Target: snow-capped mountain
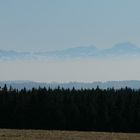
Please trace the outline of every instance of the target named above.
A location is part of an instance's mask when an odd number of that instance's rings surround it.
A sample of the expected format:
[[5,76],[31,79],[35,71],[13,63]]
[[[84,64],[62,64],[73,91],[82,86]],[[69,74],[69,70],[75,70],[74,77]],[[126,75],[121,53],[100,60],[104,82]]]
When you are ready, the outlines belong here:
[[117,56],[115,57],[120,56],[138,56],[139,55],[140,57],[140,48],[135,45],[131,43],[127,42],[128,43],[121,43],[117,44],[113,47],[109,49],[103,50],[106,52],[104,52],[106,55]]
[[124,43],[121,43],[117,44],[111,48],[107,48],[101,49],[94,47],[96,46],[79,47],[71,48],[60,50],[51,51],[47,52],[24,52],[10,51],[0,50],[0,60],[26,60],[43,59],[64,59],[69,58],[67,59],[82,58],[112,58],[129,57],[140,57],[140,48],[133,44],[128,42]]
[[19,52],[11,50],[10,51],[4,50],[0,50],[0,60],[29,60],[30,59],[35,57],[29,52]]

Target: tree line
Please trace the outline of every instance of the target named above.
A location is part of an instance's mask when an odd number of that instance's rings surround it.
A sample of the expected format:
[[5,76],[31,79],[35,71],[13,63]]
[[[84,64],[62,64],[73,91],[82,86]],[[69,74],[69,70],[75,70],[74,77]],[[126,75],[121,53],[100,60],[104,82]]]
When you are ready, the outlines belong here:
[[0,89],[0,128],[33,129],[61,130],[68,130],[91,131],[107,131],[130,132],[140,132],[140,90],[136,90],[128,88],[116,89],[111,88],[105,89],[100,89],[99,87],[91,89],[84,89],[76,90],[75,88],[71,89],[65,89],[59,87],[55,89],[47,88],[32,88],[32,90],[27,90],[25,87],[21,90],[11,88],[13,87],[8,88],[6,85]]

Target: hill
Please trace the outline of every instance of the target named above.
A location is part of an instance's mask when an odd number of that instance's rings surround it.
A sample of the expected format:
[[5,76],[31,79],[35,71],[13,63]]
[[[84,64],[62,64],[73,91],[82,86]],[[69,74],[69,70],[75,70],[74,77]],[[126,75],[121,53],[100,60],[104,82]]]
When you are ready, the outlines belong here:
[[140,81],[136,80],[132,80],[128,81],[115,81],[99,82],[93,82],[89,83],[77,82],[61,83],[53,82],[49,83],[45,83],[29,81],[2,81],[0,82],[0,86],[3,87],[5,83],[8,87],[12,86],[14,88],[21,89],[25,87],[28,89],[32,89],[34,86],[34,88],[43,87],[49,88],[49,87],[53,89],[58,87],[59,86],[64,88],[64,89],[68,88],[72,89],[74,87],[76,89],[82,89],[80,88],[87,89],[96,88],[98,86],[102,89],[112,88],[116,89],[125,88],[126,86],[133,89],[139,89],[140,87]]

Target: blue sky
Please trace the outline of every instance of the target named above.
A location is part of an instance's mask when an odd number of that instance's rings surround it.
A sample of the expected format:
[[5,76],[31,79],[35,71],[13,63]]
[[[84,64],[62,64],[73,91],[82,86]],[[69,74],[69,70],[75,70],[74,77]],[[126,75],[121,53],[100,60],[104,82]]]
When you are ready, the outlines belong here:
[[94,45],[97,47],[104,48],[111,47],[115,44],[121,42],[129,41],[139,46],[140,46],[140,38],[139,40],[140,32],[140,7],[139,9],[140,1],[138,0],[39,0],[1,0],[0,3],[0,49],[8,49],[24,51],[31,51],[38,50],[36,51],[53,50],[67,48],[72,47]]
[[[22,52],[23,51],[35,52],[66,49],[81,46],[85,46],[95,45],[99,49],[109,48],[114,46],[115,44],[123,42],[131,42],[140,48],[140,0],[0,0],[0,50],[13,50]],[[86,82],[98,81],[119,80],[140,80],[139,70],[140,72],[139,58],[134,58],[132,59],[128,57],[127,59],[120,58],[116,59],[99,60],[95,59],[64,60],[38,61],[34,60],[30,61],[26,60],[27,61],[0,61],[1,68],[0,71],[0,80],[28,80],[48,82],[54,81],[61,82],[77,81]]]

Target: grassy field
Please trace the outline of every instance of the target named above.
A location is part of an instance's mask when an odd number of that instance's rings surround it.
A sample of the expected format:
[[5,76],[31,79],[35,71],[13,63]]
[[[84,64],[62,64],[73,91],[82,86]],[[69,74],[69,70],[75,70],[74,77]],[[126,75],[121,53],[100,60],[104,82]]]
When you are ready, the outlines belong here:
[[140,134],[134,134],[128,133],[130,134],[122,133],[113,133],[95,132],[83,132],[71,131],[73,132],[67,131],[54,131],[36,130],[16,130],[4,129],[0,129],[0,140],[140,140]]

